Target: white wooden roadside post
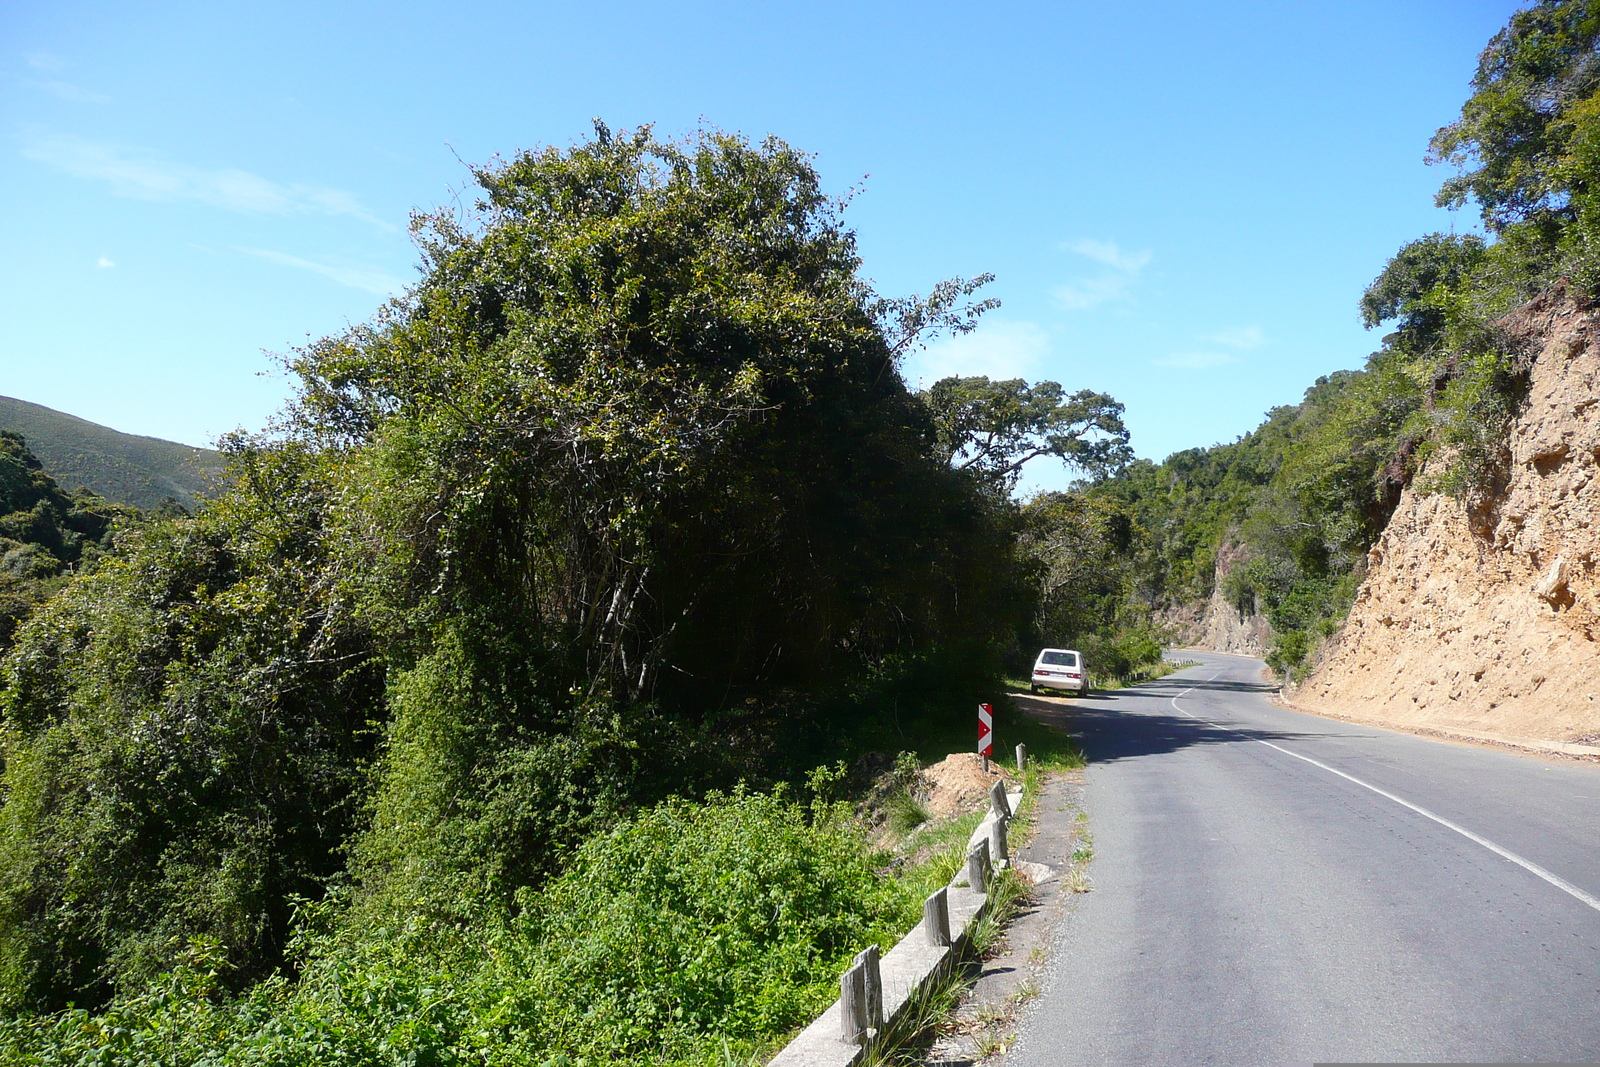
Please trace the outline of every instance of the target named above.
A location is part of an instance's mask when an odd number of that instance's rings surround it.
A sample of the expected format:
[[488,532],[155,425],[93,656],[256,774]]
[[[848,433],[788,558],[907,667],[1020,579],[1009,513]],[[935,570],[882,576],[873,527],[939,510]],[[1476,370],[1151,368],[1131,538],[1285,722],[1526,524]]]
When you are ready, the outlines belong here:
[[862,969],[864,981],[865,1007],[863,1022],[874,1037],[884,1026],[883,995],[880,962],[880,949],[875,945],[870,945],[855,957],[855,963]]
[[840,1005],[841,1039],[848,1044],[864,1043],[867,1027],[865,970],[859,962],[853,962],[840,978]]
[[924,907],[924,925],[928,943],[937,947],[949,946],[952,940],[951,935],[947,888],[941,887],[926,899]]
[[988,838],[982,838],[968,852],[966,865],[969,887],[976,893],[986,893],[990,872],[990,855]]
[[989,773],[989,758],[992,753],[993,740],[992,735],[993,713],[992,705],[985,703],[980,703],[978,710],[978,754],[982,757],[984,773]]
[[880,951],[875,944],[859,953],[840,979],[840,1015],[842,1040],[849,1044],[868,1045],[883,1028],[883,993],[880,963]]
[[1025,744],[1020,743],[1016,745],[1016,765],[1019,772],[1025,771],[1025,767],[1026,751]]
[[997,780],[992,785],[989,791],[989,799],[992,811],[997,818],[1009,818],[1014,814],[1011,810],[1008,797],[1003,780]]

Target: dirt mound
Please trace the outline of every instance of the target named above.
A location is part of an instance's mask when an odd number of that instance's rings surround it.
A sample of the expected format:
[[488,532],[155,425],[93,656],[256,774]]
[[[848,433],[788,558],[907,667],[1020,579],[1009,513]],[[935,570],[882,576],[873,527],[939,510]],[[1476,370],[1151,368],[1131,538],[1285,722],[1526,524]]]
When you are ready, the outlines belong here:
[[1503,488],[1464,503],[1442,493],[1426,494],[1409,487],[1369,559],[1369,571],[1346,626],[1322,664],[1292,698],[1299,707],[1378,723],[1558,742],[1582,741],[1600,732],[1600,481],[1600,312],[1575,301],[1560,287],[1501,322],[1506,331],[1535,350],[1527,397],[1508,440],[1511,463]]
[[984,773],[981,757],[974,753],[957,753],[922,770],[921,774],[926,784],[926,792],[919,790],[919,799],[923,799],[930,814],[936,817],[948,817],[981,809],[995,780],[1013,780],[1015,774],[1006,770],[998,761],[990,759],[990,772]]

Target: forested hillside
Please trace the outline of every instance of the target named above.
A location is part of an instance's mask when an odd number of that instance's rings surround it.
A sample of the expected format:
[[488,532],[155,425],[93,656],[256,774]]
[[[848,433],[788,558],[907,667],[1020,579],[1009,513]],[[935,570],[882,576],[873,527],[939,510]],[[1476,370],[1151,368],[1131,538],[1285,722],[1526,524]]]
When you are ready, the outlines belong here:
[[[1143,534],[1134,569],[1134,602],[1169,618],[1178,608],[1207,602],[1219,580],[1225,604],[1242,615],[1265,614],[1276,637],[1267,659],[1278,669],[1289,671],[1300,665],[1313,643],[1336,630],[1363,574],[1365,553],[1383,527],[1409,474],[1406,451],[1417,447],[1396,430],[1407,409],[1407,398],[1391,394],[1370,365],[1366,371],[1339,372],[1317,380],[1298,405],[1274,408],[1261,426],[1235,443],[1175,453],[1160,464],[1136,461],[1118,476],[1090,489],[1086,495],[1127,509]],[[1218,578],[1219,554],[1226,565]]]
[[122,433],[92,422],[27,401],[0,396],[0,430],[15,432],[26,439],[32,452],[57,483],[71,491],[83,486],[107,500],[151,511],[169,501],[193,511],[202,496],[216,494],[224,460],[218,452],[154,438]]
[[1131,506],[1149,540],[1139,555],[1138,602],[1158,611],[1201,601],[1211,594],[1218,552],[1226,546],[1241,561],[1221,577],[1223,598],[1241,613],[1263,612],[1276,633],[1268,661],[1286,674],[1303,675],[1308,653],[1341,625],[1365,569],[1365,559],[1408,486],[1420,493],[1447,493],[1473,514],[1492,511],[1510,476],[1512,423],[1527,395],[1533,351],[1526,332],[1507,329],[1507,314],[1563,280],[1585,300],[1600,286],[1600,3],[1590,0],[1539,3],[1516,14],[1484,51],[1461,117],[1433,137],[1429,158],[1458,170],[1442,184],[1437,202],[1445,206],[1477,205],[1485,234],[1431,234],[1403,246],[1361,296],[1358,309],[1366,326],[1391,328],[1363,369],[1320,378],[1297,406],[1274,409],[1260,428],[1233,444],[1178,453],[1159,465],[1141,462],[1093,492]]
[[49,476],[20,435],[0,429],[0,652],[9,647],[19,622],[62,587],[74,571],[90,569],[101,555],[112,548],[112,533],[118,519],[131,520],[138,514],[132,508],[120,507],[83,490],[69,496]]

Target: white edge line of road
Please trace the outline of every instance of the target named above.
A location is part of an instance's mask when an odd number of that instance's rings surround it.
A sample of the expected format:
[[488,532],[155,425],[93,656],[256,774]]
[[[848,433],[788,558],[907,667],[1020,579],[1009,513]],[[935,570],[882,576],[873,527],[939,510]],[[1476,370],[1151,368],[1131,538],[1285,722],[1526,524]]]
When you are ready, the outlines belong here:
[[[1462,826],[1412,802],[1310,757],[1297,753],[1265,740],[1246,737],[1250,740],[1289,756],[1301,760],[1379,795],[1455,832],[1535,875],[1596,911],[1600,911],[1600,899],[1544,868]],[[1198,688],[1192,686],[1171,699],[1172,706],[1181,715],[1217,728],[1244,735],[1237,729],[1195,716],[1178,705],[1178,700]],[[1206,681],[1220,677],[1221,670]]]

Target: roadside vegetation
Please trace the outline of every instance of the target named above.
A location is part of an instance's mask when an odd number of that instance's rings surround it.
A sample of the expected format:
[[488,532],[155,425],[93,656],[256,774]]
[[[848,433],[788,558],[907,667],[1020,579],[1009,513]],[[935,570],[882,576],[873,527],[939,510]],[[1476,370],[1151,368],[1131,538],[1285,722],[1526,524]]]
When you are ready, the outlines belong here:
[[880,297],[861,279],[853,238],[805,157],[775,139],[757,145],[712,131],[677,144],[597,126],[593,141],[480,167],[475,205],[418,217],[421,279],[369,322],[289,355],[299,392],[270,433],[228,438],[228,490],[193,513],[129,515],[114,539],[21,458],[17,515],[44,514],[62,536],[34,578],[52,583],[24,612],[0,668],[0,1059],[40,1063],[699,1063],[759,1053],[832,999],[841,964],[870,941],[890,942],[916,920],[925,868],[890,864],[849,813],[864,752],[969,750],[977,702],[1000,700],[1003,665],[1029,653],[1039,598],[1010,494],[1022,462],[1052,455],[1098,480],[1127,461],[1127,435],[1111,397],[1054,385],[955,379],[919,395],[900,379],[898,359],[935,330],[966,330],[990,303],[973,297],[985,279],[940,283],[925,299]]
[[246,1063],[301,1064],[413,1062],[452,1063],[740,1063],[769,1052],[837,997],[838,974],[858,950],[874,942],[887,951],[920,917],[925,886],[948,878],[958,865],[966,836],[887,876],[883,855],[867,845],[849,804],[736,791],[694,803],[671,799],[584,841],[560,876],[519,894],[514,908],[489,908],[469,892],[401,912],[360,931],[338,921],[339,899],[303,906],[293,947],[296,978],[273,977],[232,998],[224,993],[218,947],[194,942],[174,967],[96,1014],[81,1010],[18,1017],[0,1026],[0,1042],[14,1062],[157,1064]]

